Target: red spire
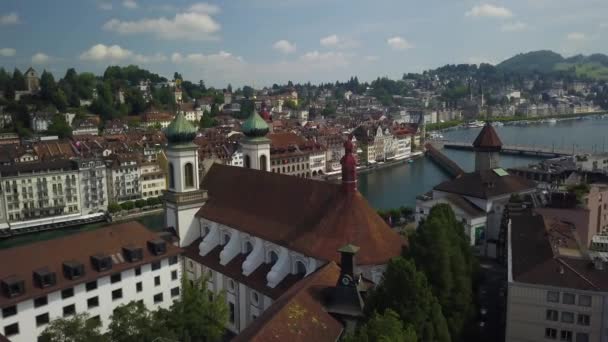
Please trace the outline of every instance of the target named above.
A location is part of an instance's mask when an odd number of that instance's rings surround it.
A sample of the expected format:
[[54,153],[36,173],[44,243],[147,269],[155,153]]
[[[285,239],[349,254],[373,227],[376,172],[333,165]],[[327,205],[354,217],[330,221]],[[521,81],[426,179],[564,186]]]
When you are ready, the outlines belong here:
[[352,152],[353,152],[352,134],[349,134],[348,139],[344,143],[345,155],[341,158],[342,172],[342,187],[345,192],[357,192],[357,186],[356,159]]

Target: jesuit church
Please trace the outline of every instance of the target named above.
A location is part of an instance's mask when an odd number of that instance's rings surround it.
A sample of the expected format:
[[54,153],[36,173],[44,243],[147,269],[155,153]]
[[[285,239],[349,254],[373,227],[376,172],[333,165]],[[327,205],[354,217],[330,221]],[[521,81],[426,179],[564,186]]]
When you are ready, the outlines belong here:
[[351,330],[361,316],[366,291],[378,284],[389,260],[401,254],[407,242],[385,223],[357,190],[356,161],[350,139],[344,143],[345,155],[342,159],[342,183],[338,184],[295,177],[270,172],[270,142],[266,135],[270,128],[261,116],[255,112],[241,126],[245,137],[240,143],[244,158],[244,168],[214,164],[203,179],[199,179],[197,146],[192,142],[198,131],[180,113],[165,131],[169,142],[166,152],[169,164],[169,186],[164,195],[165,226],[174,228],[184,252],[184,270],[189,280],[207,276],[207,286],[213,292],[226,291],[229,310],[229,327],[239,341],[335,341],[346,331]]

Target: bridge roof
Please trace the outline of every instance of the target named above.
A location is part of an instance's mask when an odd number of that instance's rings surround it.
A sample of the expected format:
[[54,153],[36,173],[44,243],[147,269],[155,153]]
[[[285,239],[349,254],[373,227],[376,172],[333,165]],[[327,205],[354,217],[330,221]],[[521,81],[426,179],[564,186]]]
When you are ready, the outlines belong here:
[[485,124],[485,125],[473,143],[474,148],[502,148],[502,143],[500,139],[493,126],[489,122]]
[[482,199],[488,199],[509,194],[521,192],[534,189],[536,186],[534,182],[519,176],[509,174],[502,176],[498,175],[494,170],[485,170],[464,174],[460,177],[453,180],[446,181],[434,187],[434,190]]

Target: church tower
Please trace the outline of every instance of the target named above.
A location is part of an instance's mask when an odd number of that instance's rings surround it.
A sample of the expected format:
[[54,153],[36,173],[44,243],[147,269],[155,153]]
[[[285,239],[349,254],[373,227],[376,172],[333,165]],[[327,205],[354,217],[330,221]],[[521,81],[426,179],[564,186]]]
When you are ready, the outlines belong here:
[[475,171],[482,171],[497,168],[499,167],[499,154],[502,148],[502,143],[493,126],[492,126],[488,120],[473,143],[475,154]]
[[206,199],[206,191],[199,189],[198,156],[198,147],[193,143],[197,130],[180,111],[165,131],[168,142],[166,153],[168,164],[168,190],[164,192],[163,199],[165,211],[165,226],[174,228],[178,233],[181,245],[188,245],[195,239],[198,232],[195,215]]
[[265,171],[270,171],[270,141],[266,136],[269,131],[269,127],[265,120],[254,110],[252,114],[242,125],[242,131],[246,137],[240,142],[244,160],[243,164],[245,168],[250,168]]

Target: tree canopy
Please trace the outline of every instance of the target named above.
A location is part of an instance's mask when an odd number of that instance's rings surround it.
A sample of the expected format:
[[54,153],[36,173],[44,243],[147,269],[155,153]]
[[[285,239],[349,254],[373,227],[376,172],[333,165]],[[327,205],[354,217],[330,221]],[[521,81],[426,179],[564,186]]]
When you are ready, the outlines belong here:
[[410,325],[405,327],[398,314],[394,311],[388,308],[383,314],[373,313],[371,319],[361,326],[353,336],[347,336],[343,342],[418,342],[415,329]]

